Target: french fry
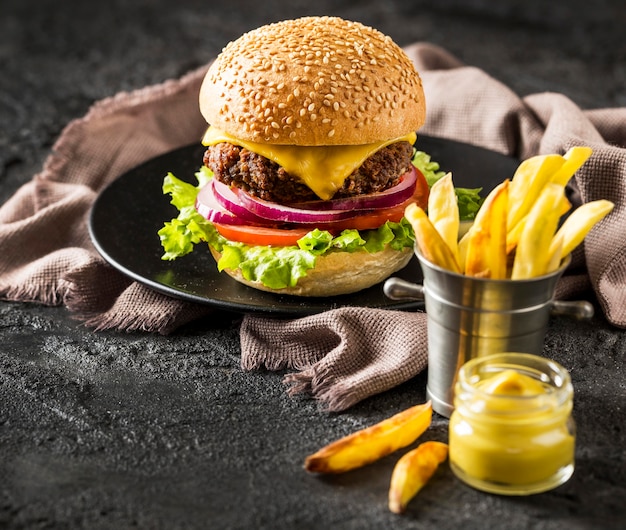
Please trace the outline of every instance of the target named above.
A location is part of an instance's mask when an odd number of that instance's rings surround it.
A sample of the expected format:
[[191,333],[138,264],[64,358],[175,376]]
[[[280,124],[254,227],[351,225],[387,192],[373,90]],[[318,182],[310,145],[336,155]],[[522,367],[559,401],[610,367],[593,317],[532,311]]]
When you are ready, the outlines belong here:
[[509,180],[507,179],[497,186],[487,197],[477,214],[473,225],[467,234],[468,238],[464,261],[465,267],[464,271],[466,275],[496,279],[502,279],[506,277],[507,271],[506,243],[507,209],[509,193]]
[[455,257],[452,252],[428,217],[424,210],[412,202],[405,210],[405,216],[412,226],[414,231],[417,245],[424,258],[433,263],[443,268],[461,274],[461,270]]
[[544,275],[557,269],[563,260],[586,236],[593,226],[611,211],[613,204],[608,201],[595,201],[582,206],[570,216],[557,233],[558,220],[572,208],[565,194],[565,187],[574,174],[591,157],[592,149],[584,146],[571,147],[564,155],[551,154],[534,156],[521,162],[510,181],[504,181],[492,191],[484,201],[469,231],[458,240],[459,225],[457,198],[453,188],[451,174],[447,174],[431,188],[427,214],[413,203],[405,211],[405,215],[412,225],[416,236],[416,246],[424,257],[439,266],[469,276],[497,279],[524,279]]
[[515,226],[507,229],[506,246],[506,251],[508,255],[516,248],[524,228],[527,216],[525,216],[519,220]]
[[416,448],[403,455],[396,464],[393,471],[389,490],[388,505],[391,512],[399,514],[404,512],[409,502],[430,479],[440,464],[446,460],[448,453],[448,445],[444,443],[435,441],[429,441],[421,444]]
[[565,188],[564,191],[563,197],[559,206],[560,208],[560,216],[564,215],[565,214],[570,210],[572,205],[570,201],[568,199],[565,194]]
[[444,177],[441,178],[433,184],[430,190],[428,202],[428,217],[447,245],[448,245],[458,263],[458,244],[460,220],[456,193],[455,192],[451,173],[447,173]]
[[592,150],[590,147],[582,146],[576,146],[569,149],[563,156],[565,163],[554,173],[550,179],[551,182],[565,186],[574,174],[588,159],[592,155]]
[[545,185],[549,182],[553,175],[564,165],[565,161],[564,157],[554,154],[549,155],[540,155],[529,158],[521,162],[516,171],[511,181],[510,192],[510,200],[507,221],[507,227],[512,228],[528,213],[540,194]]
[[460,269],[464,274],[467,252],[468,244],[470,236],[469,233],[471,231],[471,227],[461,238],[458,243],[458,262]]
[[395,415],[372,426],[358,431],[329,444],[313,454],[306,457],[304,466],[307,471],[314,473],[342,473],[371,463],[393,452],[414,442],[430,425],[432,417],[432,410],[431,401],[411,407]]
[[563,186],[549,182],[544,188],[529,213],[527,218],[517,246],[511,277],[513,279],[525,279],[543,275],[547,273],[550,256],[549,250],[552,239],[555,234],[562,209],[564,190]]
[[[519,241],[519,239],[524,228],[527,217],[526,215],[512,228],[508,227],[507,238],[507,254],[511,254],[516,247]],[[561,216],[568,212],[571,207],[571,204],[565,195],[563,195],[561,203],[559,207]]]
[[548,251],[548,260],[546,269],[546,273],[550,273],[558,269],[562,261],[562,257],[563,237],[557,233],[553,238],[551,242],[550,247]]
[[610,201],[602,199],[586,203],[575,209],[565,221],[554,236],[550,245],[550,255],[555,254],[560,240],[560,247],[559,260],[563,259],[575,249],[583,240],[592,228],[601,220],[613,210],[614,204]]

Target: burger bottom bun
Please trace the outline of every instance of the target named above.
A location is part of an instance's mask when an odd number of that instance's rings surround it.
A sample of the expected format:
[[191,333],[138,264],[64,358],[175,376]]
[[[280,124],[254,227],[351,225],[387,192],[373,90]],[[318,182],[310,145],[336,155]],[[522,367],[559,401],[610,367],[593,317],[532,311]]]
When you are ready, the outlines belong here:
[[[244,278],[240,270],[223,270],[235,280],[250,287],[264,291],[298,296],[323,297],[354,293],[379,283],[407,265],[413,255],[413,249],[409,248],[399,251],[387,247],[382,251],[373,254],[363,251],[350,253],[346,252],[334,252],[317,257],[315,268],[309,270],[306,276],[300,278],[296,286],[279,289],[272,289],[257,281],[250,281]],[[211,247],[210,250],[217,262],[222,255]]]

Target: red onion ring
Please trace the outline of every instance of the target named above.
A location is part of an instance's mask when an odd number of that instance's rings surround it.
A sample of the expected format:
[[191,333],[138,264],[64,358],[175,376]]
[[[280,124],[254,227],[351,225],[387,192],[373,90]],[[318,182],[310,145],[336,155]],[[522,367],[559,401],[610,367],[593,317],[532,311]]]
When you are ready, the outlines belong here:
[[365,210],[369,211],[394,207],[409,199],[415,191],[417,173],[414,168],[402,175],[397,185],[385,191],[342,199],[323,201],[314,201],[288,206],[259,199],[237,188],[232,188],[214,178],[199,191],[196,201],[196,210],[209,221],[223,224],[240,225],[246,224],[259,225],[269,225],[279,223],[304,224],[326,224],[357,217]]
[[338,199],[333,199],[326,201],[310,201],[290,205],[294,208],[310,210],[371,210],[394,207],[409,199],[415,191],[417,176],[417,172],[413,166],[411,169],[401,176],[399,182],[395,186],[384,191],[370,194]]
[[[238,203],[237,196],[232,192],[228,186],[224,185],[215,179],[211,179],[199,192],[196,198],[195,207],[199,214],[208,220],[216,223],[233,225],[256,224],[268,224],[267,220],[259,217],[251,213]],[[216,184],[221,184],[225,189],[220,190],[226,197],[216,192]]]
[[359,214],[351,210],[317,210],[296,208],[267,201],[254,197],[238,188],[235,192],[241,203],[248,211],[262,218],[276,222],[306,224],[325,223],[343,220],[353,217]]
[[222,207],[236,216],[248,221],[267,224],[267,220],[260,217],[249,210],[241,201],[239,197],[238,189],[234,189],[214,178],[211,181],[212,187],[212,191],[214,198]]

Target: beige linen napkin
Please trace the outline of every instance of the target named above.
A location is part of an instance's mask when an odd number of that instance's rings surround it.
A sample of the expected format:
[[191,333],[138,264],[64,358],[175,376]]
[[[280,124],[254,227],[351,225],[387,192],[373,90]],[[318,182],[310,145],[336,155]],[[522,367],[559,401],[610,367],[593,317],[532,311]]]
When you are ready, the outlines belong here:
[[189,304],[157,293],[123,276],[104,262],[90,242],[87,225],[89,210],[99,191],[124,172],[157,155],[199,140],[207,125],[198,110],[198,92],[206,67],[175,80],[116,96],[96,103],[85,117],[69,123],[56,142],[41,171],[0,208],[0,297],[7,300],[29,301],[52,305],[64,304],[94,329],[115,328],[129,330],[138,329],[166,333],[206,313],[207,307]]
[[[559,94],[547,93],[520,98],[509,89],[479,69],[464,65],[445,51],[428,44],[416,44],[405,49],[422,74],[427,104],[427,122],[421,133],[468,142],[523,159],[537,154],[563,153],[573,145],[590,145],[594,150],[593,156],[577,174],[573,184],[582,203],[605,197],[617,204],[614,212],[587,237],[584,245],[576,251],[570,273],[563,277],[557,288],[557,298],[571,298],[583,295],[588,288],[593,288],[607,319],[616,326],[626,327],[626,238],[623,227],[626,220],[626,109],[583,111],[567,98]],[[365,398],[389,389],[415,376],[426,367],[427,333],[425,315],[357,308],[341,308],[328,313],[285,322],[248,315],[244,319],[240,333],[245,368],[286,368],[299,370],[284,378],[294,392],[308,392],[330,410],[342,410]]]
[[[178,79],[130,93],[123,93],[95,104],[86,116],[69,124],[61,134],[43,168],[0,209],[0,295],[3,299],[65,305],[94,329],[146,330],[167,333],[210,312],[210,308],[166,297],[122,276],[102,260],[88,239],[87,226],[88,210],[99,191],[123,172],[156,155],[199,140],[205,126],[198,109],[197,96],[205,67]],[[622,230],[626,220],[626,109],[582,110],[564,96],[550,92],[522,98],[478,68],[464,65],[442,49],[420,42],[405,49],[423,76],[428,109],[423,133],[472,143],[521,158],[548,152],[563,152],[573,145],[584,144],[594,148],[593,156],[574,178],[582,202],[606,197],[617,205],[614,211],[589,235],[574,260],[583,272],[565,277],[559,286],[559,297],[574,297],[591,285],[607,319],[616,326],[626,327],[626,239]],[[245,316],[241,330],[242,366],[305,370],[288,378],[296,390],[307,390],[336,410],[409,379],[425,367],[425,329],[423,315],[345,307],[323,315],[282,322],[253,316]],[[410,346],[387,348],[387,341],[394,331],[380,332],[390,326],[413,331]],[[326,341],[314,341],[306,348],[298,334],[310,329],[324,330]]]
[[367,397],[398,385],[422,371],[427,363],[426,313],[412,313],[357,307],[344,307],[296,320],[286,321],[245,316],[241,328],[242,368],[249,370],[264,367],[271,370],[298,369],[297,373],[288,374],[285,378],[292,394],[303,392],[314,395],[329,411],[343,410]]

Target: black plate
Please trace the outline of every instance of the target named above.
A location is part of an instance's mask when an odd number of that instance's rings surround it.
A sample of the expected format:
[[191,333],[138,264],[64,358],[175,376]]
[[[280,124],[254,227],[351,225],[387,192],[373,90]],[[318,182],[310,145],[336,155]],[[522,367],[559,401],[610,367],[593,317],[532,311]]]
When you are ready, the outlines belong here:
[[[204,147],[200,145],[191,145],[159,156],[122,175],[101,192],[93,206],[89,220],[89,231],[95,246],[107,262],[126,275],[162,293],[185,300],[212,305],[239,312],[261,312],[300,315],[312,314],[347,305],[395,309],[410,309],[420,306],[419,302],[389,300],[384,294],[380,284],[355,294],[324,298],[298,297],[262,292],[240,284],[217,270],[215,263],[206,246],[198,245],[193,253],[173,261],[161,261],[162,250],[157,233],[164,223],[177,215],[177,211],[169,202],[170,198],[162,193],[162,180],[169,170],[179,178],[195,183],[194,174],[201,163]],[[482,187],[485,194],[505,178],[512,176],[518,164],[517,160],[479,147],[439,138],[420,136],[415,147],[430,154],[441,166],[443,171],[452,171],[455,185],[459,187]],[[395,276],[421,283],[422,275],[418,262],[414,257],[410,264]]]

